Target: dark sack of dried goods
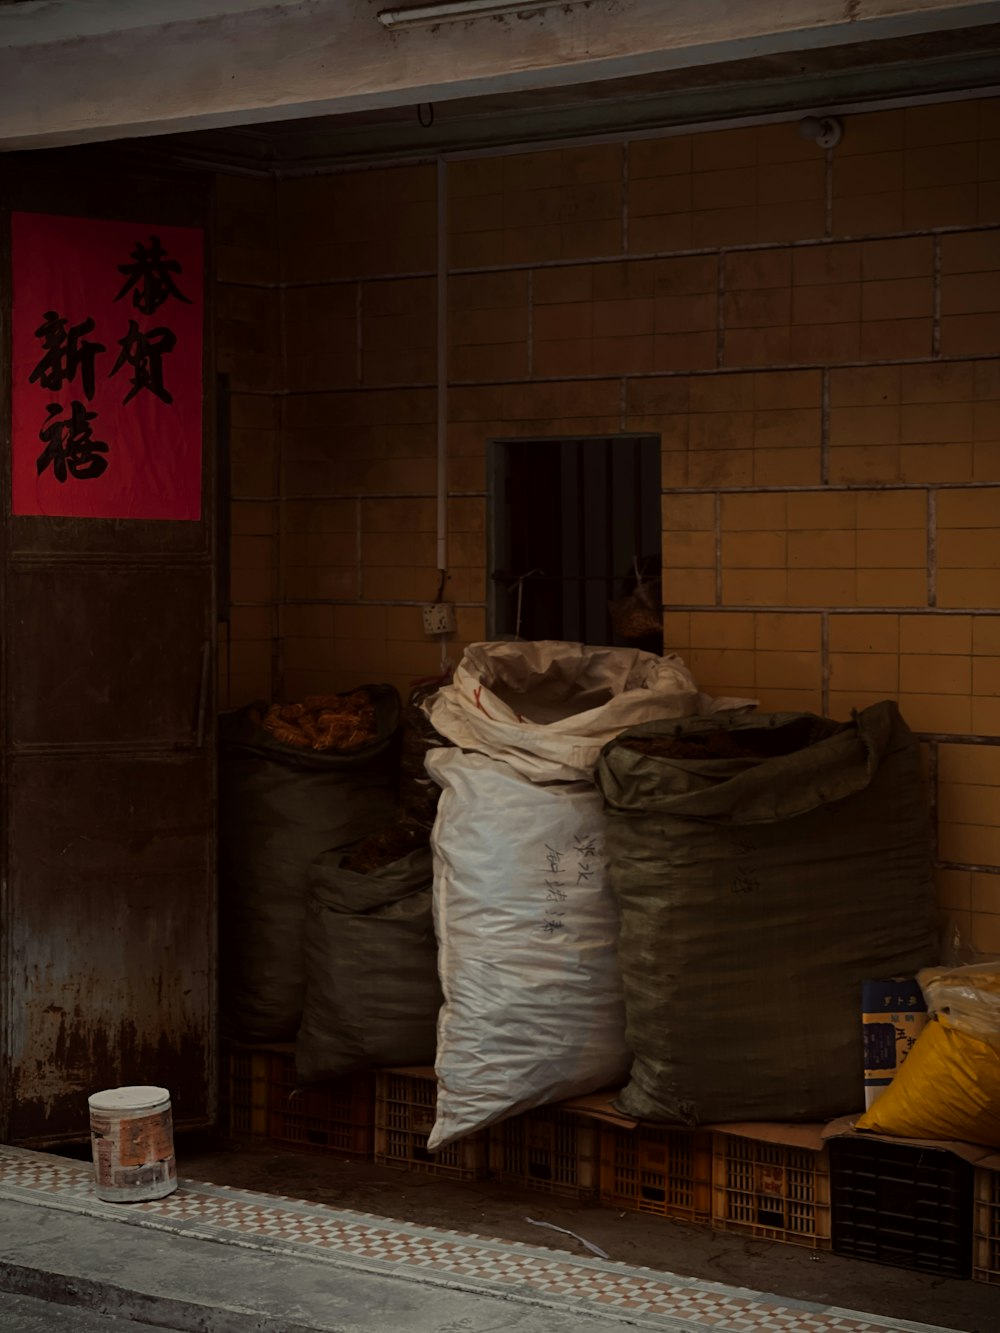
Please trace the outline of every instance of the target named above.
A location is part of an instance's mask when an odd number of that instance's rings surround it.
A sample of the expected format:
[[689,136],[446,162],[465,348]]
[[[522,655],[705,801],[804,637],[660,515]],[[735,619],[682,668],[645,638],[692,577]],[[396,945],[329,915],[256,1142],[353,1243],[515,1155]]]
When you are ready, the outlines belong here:
[[[374,1067],[433,1064],[437,1018],[442,999],[437,970],[437,950],[432,917],[432,859],[426,830],[421,830],[424,844],[387,864],[377,865],[378,857],[353,858],[338,851],[319,858],[310,872],[310,893],[306,914],[305,951],[307,986],[304,1013],[296,1044],[296,1070],[303,1082],[315,1082]],[[370,867],[364,871],[350,868],[354,862]]]
[[883,701],[843,724],[807,714],[764,714],[655,722],[628,730],[603,749],[597,780],[607,802],[610,875],[622,918],[619,951],[625,992],[628,1043],[635,1055],[630,1081],[617,1104],[632,1117],[670,1123],[827,1119],[861,1108],[863,1059],[860,1008],[862,982],[873,977],[913,976],[935,957],[928,823],[917,742],[892,703]]
[[309,867],[319,854],[350,843],[382,826],[393,816],[395,779],[393,742],[399,721],[400,697],[390,685],[371,685],[362,690],[264,711],[255,707],[224,715],[220,722],[220,955],[224,1029],[228,1035],[248,1041],[283,1041],[295,1038],[302,1011],[305,984],[302,939]]
[[440,788],[428,774],[425,762],[428,754],[451,743],[438,733],[425,713],[423,706],[432,698],[443,681],[415,687],[401,715],[401,750],[399,797],[400,810],[405,818],[419,822],[429,831],[433,825],[440,796]]

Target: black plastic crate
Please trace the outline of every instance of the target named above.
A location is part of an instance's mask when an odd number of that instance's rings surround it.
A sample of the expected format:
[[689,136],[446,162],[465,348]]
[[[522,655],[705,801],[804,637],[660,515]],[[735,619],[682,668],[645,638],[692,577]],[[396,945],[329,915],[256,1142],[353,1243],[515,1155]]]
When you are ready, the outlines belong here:
[[973,1166],[944,1149],[849,1137],[830,1141],[832,1217],[832,1248],[835,1254],[949,1277],[969,1278],[972,1270]]

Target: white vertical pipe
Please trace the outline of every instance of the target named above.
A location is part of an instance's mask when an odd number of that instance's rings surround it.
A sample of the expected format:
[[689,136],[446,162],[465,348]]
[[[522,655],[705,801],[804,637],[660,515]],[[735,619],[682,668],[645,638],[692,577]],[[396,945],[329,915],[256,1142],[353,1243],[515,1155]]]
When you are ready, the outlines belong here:
[[447,164],[443,158],[438,158],[437,163],[437,347],[436,368],[437,390],[437,569],[442,572],[447,569],[447,456],[448,378],[447,223]]
[[[436,324],[437,334],[436,367],[437,397],[436,406],[437,442],[437,565],[442,598],[445,594],[445,576],[448,565],[448,478],[447,459],[448,425],[448,288],[447,280],[448,232],[447,163],[440,156],[437,161],[437,199],[436,222],[437,258],[437,307]],[[440,659],[442,673],[448,668],[448,635],[442,634],[440,638]]]

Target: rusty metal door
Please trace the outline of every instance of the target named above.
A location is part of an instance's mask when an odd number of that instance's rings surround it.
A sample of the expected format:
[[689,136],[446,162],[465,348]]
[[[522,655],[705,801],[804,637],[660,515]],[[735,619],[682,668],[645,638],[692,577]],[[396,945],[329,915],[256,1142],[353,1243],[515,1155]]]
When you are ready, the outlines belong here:
[[[10,262],[8,210],[3,219],[3,339],[0,397],[4,404],[3,665],[3,880],[0,901],[0,1140],[50,1144],[87,1134],[87,1094],[122,1084],[158,1084],[171,1090],[177,1124],[207,1124],[214,1112],[215,1044],[214,733],[210,686],[214,678],[213,477],[210,328],[206,327],[205,408],[202,517],[199,522],[10,517]],[[7,158],[0,167],[6,209],[207,227],[208,191],[196,178],[150,179],[104,166],[81,172],[72,152],[32,166]]]

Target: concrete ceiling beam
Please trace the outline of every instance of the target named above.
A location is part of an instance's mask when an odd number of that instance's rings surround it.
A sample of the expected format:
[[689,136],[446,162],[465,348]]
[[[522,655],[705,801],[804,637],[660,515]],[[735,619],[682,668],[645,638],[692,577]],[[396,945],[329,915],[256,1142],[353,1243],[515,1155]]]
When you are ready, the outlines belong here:
[[[780,0],[578,0],[559,7],[393,31],[376,19],[386,0],[203,0],[163,0],[154,7],[123,0],[30,0],[0,8],[0,150],[28,149],[348,112],[627,77],[794,51],[885,40],[996,22],[997,5],[959,0]],[[159,22],[137,25],[138,15],[155,10]]]

